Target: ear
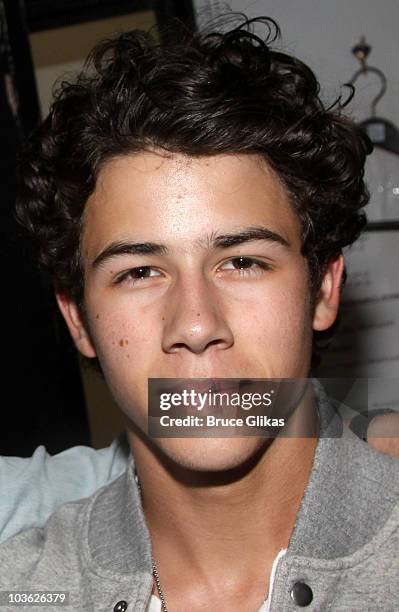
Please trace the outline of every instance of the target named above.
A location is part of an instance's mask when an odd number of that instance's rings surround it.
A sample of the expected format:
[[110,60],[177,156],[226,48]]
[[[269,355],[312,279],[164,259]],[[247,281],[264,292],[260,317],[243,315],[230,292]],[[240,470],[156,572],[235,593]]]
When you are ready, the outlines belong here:
[[342,254],[340,254],[329,262],[324,273],[322,283],[316,302],[313,319],[313,329],[317,331],[323,331],[331,327],[337,317],[340,300],[340,291],[342,279],[344,271],[344,259]]
[[96,357],[96,351],[92,341],[82,317],[81,313],[77,305],[67,294],[56,291],[56,299],[61,312],[65,320],[76,347],[83,355],[89,358]]

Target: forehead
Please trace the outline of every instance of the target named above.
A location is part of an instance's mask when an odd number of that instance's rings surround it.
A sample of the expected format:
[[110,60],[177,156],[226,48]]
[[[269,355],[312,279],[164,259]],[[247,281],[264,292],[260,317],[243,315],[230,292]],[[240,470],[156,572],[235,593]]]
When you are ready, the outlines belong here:
[[179,154],[168,154],[148,151],[142,153],[115,158],[105,163],[99,174],[95,190],[86,204],[84,220],[83,243],[86,253],[103,248],[106,242],[133,238],[142,240],[161,239],[175,244],[176,248],[192,248],[194,243],[198,244],[202,237],[251,225],[261,224],[282,235],[292,244],[300,249],[300,225],[283,184],[263,159],[256,155],[243,154],[237,155],[230,154],[196,157]]

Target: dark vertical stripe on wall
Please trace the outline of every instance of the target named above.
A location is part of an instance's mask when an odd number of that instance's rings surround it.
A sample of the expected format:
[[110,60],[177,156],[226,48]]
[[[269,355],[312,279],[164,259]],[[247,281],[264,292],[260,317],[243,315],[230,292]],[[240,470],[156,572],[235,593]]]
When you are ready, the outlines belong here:
[[39,118],[39,107],[27,33],[21,4],[16,0],[0,0],[0,14],[2,22],[0,45],[0,231],[1,289],[0,309],[2,365],[0,380],[1,408],[0,455],[28,456],[42,443],[51,454],[76,444],[88,444],[90,440],[87,416],[77,357],[64,325],[56,313],[52,288],[38,270],[33,245],[14,219],[14,208],[17,188],[15,174],[18,151],[25,137],[37,125]]

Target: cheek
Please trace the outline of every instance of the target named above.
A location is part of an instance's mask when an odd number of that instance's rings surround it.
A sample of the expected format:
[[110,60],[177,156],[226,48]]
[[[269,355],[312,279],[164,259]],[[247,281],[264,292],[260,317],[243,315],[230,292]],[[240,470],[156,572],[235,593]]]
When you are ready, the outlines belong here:
[[257,363],[268,362],[277,377],[307,376],[312,342],[312,321],[308,282],[298,274],[285,283],[270,287],[260,295],[256,294],[247,296],[245,309],[235,313],[235,329],[240,331],[241,345],[248,347],[257,354],[255,359]]
[[313,333],[312,326],[311,305],[307,285],[303,291],[295,293],[288,291],[283,302],[278,310],[279,314],[275,329],[276,333],[275,338],[275,342],[280,344],[280,358],[281,370],[286,372],[286,377],[307,377],[309,372],[312,348],[312,341]]
[[112,319],[106,330],[97,335],[99,358],[106,361],[109,365],[118,365],[120,368],[124,364],[129,368],[133,367],[143,369],[146,361],[150,356],[151,352],[151,334],[144,334],[143,325],[139,324],[119,322]]
[[104,370],[113,372],[127,369],[131,372],[146,369],[146,361],[150,360],[154,349],[154,340],[157,336],[153,318],[147,313],[135,312],[129,304],[108,305],[104,308],[99,307],[100,300],[96,300],[97,309],[91,317],[91,327],[93,339],[100,362]]
[[109,313],[102,312],[96,322],[92,331],[93,339],[101,366],[108,386],[117,404],[124,414],[141,429],[146,431],[147,425],[147,394],[148,378],[153,370],[153,365],[156,358],[156,333],[148,333],[148,328],[145,321],[132,317],[125,317],[119,310],[119,316]]
[[253,330],[267,331],[271,334],[281,338],[285,333],[289,336],[301,334],[311,323],[311,312],[309,291],[306,279],[300,272],[296,275],[292,274],[284,281],[280,280],[263,288],[246,293],[245,308],[241,307],[236,314],[240,321],[240,326],[246,326],[248,331]]

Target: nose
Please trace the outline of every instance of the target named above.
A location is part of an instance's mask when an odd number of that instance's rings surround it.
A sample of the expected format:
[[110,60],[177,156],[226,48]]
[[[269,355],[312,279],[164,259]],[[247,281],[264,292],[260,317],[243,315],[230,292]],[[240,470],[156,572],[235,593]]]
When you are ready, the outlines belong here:
[[163,351],[170,353],[183,352],[187,350],[196,354],[202,353],[211,347],[222,350],[231,347],[234,341],[233,334],[225,318],[222,304],[216,293],[216,289],[205,279],[201,278],[194,282],[181,281],[177,283],[168,299],[163,336]]

